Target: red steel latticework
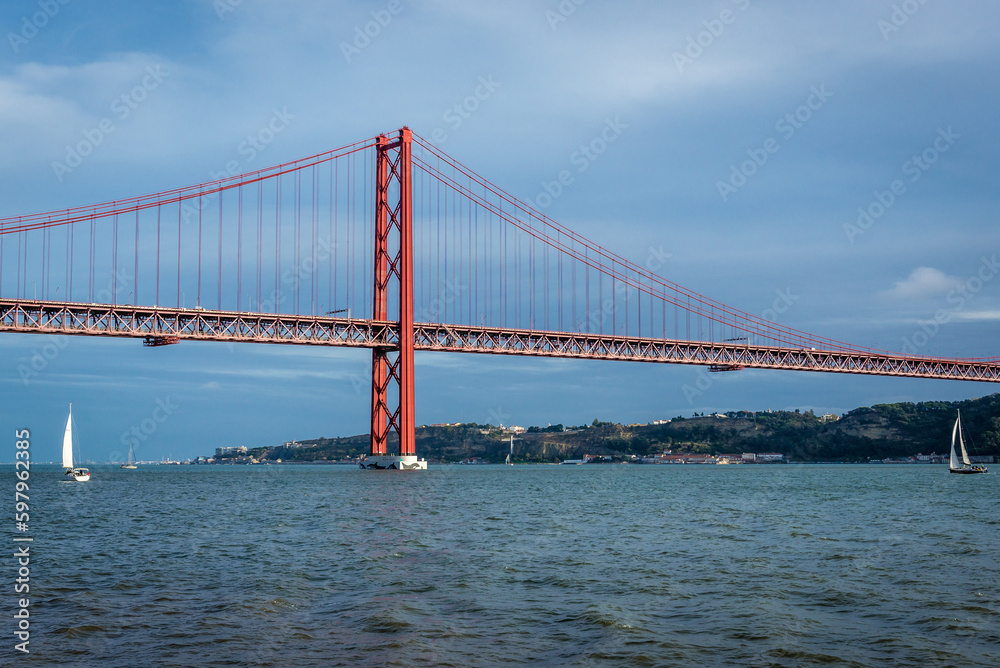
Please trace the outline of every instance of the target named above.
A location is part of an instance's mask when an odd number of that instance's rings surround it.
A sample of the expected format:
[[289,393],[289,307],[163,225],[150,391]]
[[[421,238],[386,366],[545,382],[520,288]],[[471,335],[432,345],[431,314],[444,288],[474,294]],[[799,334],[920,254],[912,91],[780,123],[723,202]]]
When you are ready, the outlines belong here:
[[[415,416],[413,321],[413,279],[411,131],[404,127],[392,143],[385,135],[378,136],[376,143],[375,259],[374,264],[373,321],[388,321],[390,292],[394,285],[398,296],[398,337],[395,346],[377,346],[372,348],[372,382],[370,455],[386,455],[389,432],[394,429],[399,437],[399,455],[415,455]],[[397,396],[395,411],[390,404],[390,387],[394,383]]]

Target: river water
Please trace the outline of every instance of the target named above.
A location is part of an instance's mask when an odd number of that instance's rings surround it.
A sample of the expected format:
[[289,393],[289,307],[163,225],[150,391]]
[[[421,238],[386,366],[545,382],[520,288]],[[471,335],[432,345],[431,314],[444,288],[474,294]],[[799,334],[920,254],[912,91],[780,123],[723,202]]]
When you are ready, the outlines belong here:
[[[5,665],[154,666],[491,666],[509,664],[568,666],[1000,666],[1000,476],[951,476],[943,466],[624,466],[433,466],[427,472],[369,472],[341,466],[245,466],[149,466],[134,471],[96,467],[90,483],[63,482],[58,467],[34,466],[31,472],[31,654],[16,654],[9,614]],[[4,558],[3,609],[15,610],[13,559]],[[13,510],[13,466],[0,467],[4,495]],[[14,534],[11,512],[5,530],[8,547]]]

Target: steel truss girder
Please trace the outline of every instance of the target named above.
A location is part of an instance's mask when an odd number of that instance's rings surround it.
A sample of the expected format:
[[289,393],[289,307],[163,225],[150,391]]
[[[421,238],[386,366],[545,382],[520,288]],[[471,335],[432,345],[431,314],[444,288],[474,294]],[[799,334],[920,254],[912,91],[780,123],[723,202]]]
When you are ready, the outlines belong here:
[[[994,362],[839,351],[829,351],[674,340],[662,340],[592,334],[547,332],[453,325],[418,323],[414,325],[413,345],[415,350],[537,356],[704,365],[727,365],[751,368],[776,369],[989,382],[1000,382],[1000,364]],[[0,299],[0,331],[70,335],[88,335],[142,338],[149,336],[176,337],[181,340],[198,340],[340,346],[377,349],[388,355],[399,349],[399,323],[359,319],[230,312],[177,308]],[[383,380],[400,383],[400,370],[388,360]]]
[[425,351],[467,352],[702,365],[844,373],[992,382],[1000,382],[1000,364],[970,360],[932,358],[851,351],[831,351],[674,340],[665,340],[592,334],[547,332],[436,324],[416,324],[414,333],[416,350]]
[[365,348],[380,346],[396,346],[398,336],[393,323],[371,320],[275,314],[231,312],[165,307],[139,307],[128,305],[113,305],[0,299],[0,331],[11,331],[56,334],[132,337],[175,337],[181,340],[200,340],[342,346]]

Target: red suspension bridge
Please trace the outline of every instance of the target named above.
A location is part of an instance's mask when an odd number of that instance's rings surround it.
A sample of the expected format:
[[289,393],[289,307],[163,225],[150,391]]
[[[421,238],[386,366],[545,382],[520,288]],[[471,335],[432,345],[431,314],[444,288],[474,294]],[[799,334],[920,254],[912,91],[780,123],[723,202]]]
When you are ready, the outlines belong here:
[[[934,358],[881,351],[809,334],[739,310],[673,283],[567,229],[405,129],[299,160],[194,186],[89,206],[0,219],[0,331],[137,337],[153,347],[187,339],[364,347],[372,349],[371,460],[377,466],[415,466],[414,351],[426,350],[695,364],[717,371],[757,368],[1000,382],[1000,360]],[[399,456],[387,453],[390,433],[399,437]]]

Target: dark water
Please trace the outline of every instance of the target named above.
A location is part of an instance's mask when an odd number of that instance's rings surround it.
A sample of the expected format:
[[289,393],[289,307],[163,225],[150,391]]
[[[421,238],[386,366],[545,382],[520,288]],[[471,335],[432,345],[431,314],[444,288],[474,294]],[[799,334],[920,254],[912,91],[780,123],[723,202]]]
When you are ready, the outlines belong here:
[[[134,471],[96,467],[91,483],[63,483],[57,467],[32,468],[32,654],[14,657],[14,665],[177,666],[490,666],[502,664],[628,666],[995,666],[1000,665],[1000,521],[997,475],[955,476],[939,466],[611,466],[437,467],[422,473],[379,473],[339,467],[147,467]],[[2,602],[13,610],[13,571],[6,557]],[[13,468],[0,466],[3,494],[13,511]],[[11,657],[13,623],[6,616],[3,654]],[[9,518],[3,539],[12,546]]]

